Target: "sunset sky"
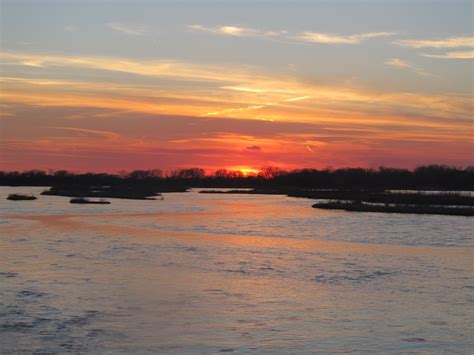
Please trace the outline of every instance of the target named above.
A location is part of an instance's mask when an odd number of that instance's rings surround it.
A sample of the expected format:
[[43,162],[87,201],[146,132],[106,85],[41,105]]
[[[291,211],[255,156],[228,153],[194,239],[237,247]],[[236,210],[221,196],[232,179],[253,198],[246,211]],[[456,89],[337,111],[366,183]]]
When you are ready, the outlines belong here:
[[471,1],[348,1],[217,1],[73,1],[45,1],[1,0],[0,145],[0,170],[65,169],[79,171],[109,171],[157,168],[202,167],[211,172],[218,168],[238,169],[277,166],[286,169],[360,166],[365,167],[391,166],[412,168],[422,164],[439,163],[460,166],[474,165],[473,108],[472,100],[474,44]]

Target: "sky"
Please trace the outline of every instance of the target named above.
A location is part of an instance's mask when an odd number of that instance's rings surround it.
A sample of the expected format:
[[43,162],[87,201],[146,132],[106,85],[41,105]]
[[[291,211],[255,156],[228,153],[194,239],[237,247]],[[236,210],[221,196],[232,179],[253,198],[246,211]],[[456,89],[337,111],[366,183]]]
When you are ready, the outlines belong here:
[[0,0],[0,170],[58,169],[113,172],[138,169],[201,167],[210,172],[220,168],[248,171],[266,166],[276,166],[282,169],[360,167],[376,168],[380,166],[409,168],[432,163],[463,167],[474,165],[473,114],[473,1],[450,0],[273,1],[243,0],[235,1],[55,0]]

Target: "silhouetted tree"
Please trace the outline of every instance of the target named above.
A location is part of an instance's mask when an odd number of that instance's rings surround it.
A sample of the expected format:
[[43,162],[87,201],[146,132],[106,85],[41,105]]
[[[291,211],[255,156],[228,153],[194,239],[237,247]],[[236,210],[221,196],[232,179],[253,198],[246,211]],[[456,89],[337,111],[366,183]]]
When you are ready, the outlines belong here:
[[214,173],[214,177],[220,179],[241,179],[245,177],[243,173],[241,171],[235,170],[219,169]]
[[161,178],[163,175],[161,170],[159,169],[156,169],[152,170],[135,170],[126,175],[125,174],[125,178],[132,180],[136,180],[140,181],[158,179],[156,178]]
[[201,168],[186,168],[184,169],[180,169],[172,170],[170,174],[170,177],[177,179],[195,180],[204,178],[205,174],[205,170]]
[[279,176],[285,175],[288,173],[278,167],[266,166],[268,167],[265,167],[261,168],[259,175],[268,180],[268,179],[272,179]]
[[219,169],[212,175],[205,175],[205,171],[200,168],[188,168],[172,170],[165,177],[161,170],[136,170],[129,173],[122,172],[118,174],[94,173],[76,173],[63,170],[45,172],[40,170],[0,172],[0,185],[8,185],[53,186],[57,185],[120,186],[125,184],[198,187],[203,186],[227,187],[232,186],[268,188],[283,187],[292,187],[302,189],[433,189],[474,190],[474,167],[458,168],[441,165],[418,166],[415,170],[382,167],[378,169],[348,168],[331,170],[301,169],[288,172],[276,167],[265,167],[258,176],[244,176],[242,172]]

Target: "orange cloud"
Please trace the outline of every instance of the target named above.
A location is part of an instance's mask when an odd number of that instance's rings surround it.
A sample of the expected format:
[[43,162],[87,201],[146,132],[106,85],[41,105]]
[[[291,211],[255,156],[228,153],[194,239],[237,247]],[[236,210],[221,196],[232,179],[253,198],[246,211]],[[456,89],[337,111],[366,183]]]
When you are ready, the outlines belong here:
[[[26,84],[56,88],[61,93],[68,92],[62,101],[79,105],[86,91],[95,91],[94,96],[102,99],[91,98],[81,104],[86,106],[111,107],[114,103],[122,109],[128,104],[132,109],[142,111],[201,116],[215,116],[273,120],[285,120],[309,122],[325,117],[344,116],[353,116],[355,106],[359,114],[367,119],[374,116],[374,111],[392,112],[384,116],[394,116],[403,112],[417,113],[437,117],[466,119],[471,117],[472,101],[468,95],[440,95],[405,92],[382,92],[366,89],[312,84],[294,77],[279,76],[260,72],[255,68],[227,68],[223,66],[213,66],[199,65],[170,61],[140,61],[117,58],[48,56],[2,53],[2,60],[7,63],[25,66],[32,62],[50,70],[60,67],[80,68],[113,72],[134,74],[158,79],[165,78],[175,81],[164,88],[157,84],[146,85],[123,83],[99,83],[68,80],[34,79],[22,77],[11,78],[7,77],[2,79],[5,84],[4,100],[22,96],[25,101],[29,94],[31,102],[40,96],[47,96],[44,88],[36,90]],[[209,84],[186,87],[182,83],[195,81]],[[81,99],[73,100],[74,95]],[[55,101],[54,96],[49,102]]]
[[[422,152],[440,161],[467,162],[466,151],[473,148],[472,127],[473,104],[470,95],[396,92],[339,86],[321,85],[297,77],[273,74],[256,68],[202,65],[173,61],[152,61],[97,57],[47,56],[3,52],[1,61],[15,67],[15,71],[5,72],[1,81],[2,121],[6,139],[0,140],[2,152],[2,166],[16,167],[40,161],[43,167],[57,167],[67,163],[66,156],[78,159],[78,166],[87,166],[86,156],[94,156],[94,167],[112,170],[124,159],[130,159],[130,167],[162,167],[203,165],[209,169],[228,166],[258,168],[265,165],[277,165],[289,169],[304,166],[368,165],[386,161],[384,156],[394,159],[396,154],[407,159],[407,164],[424,163]],[[94,72],[100,70],[113,77],[114,81],[96,81],[74,74],[75,69]],[[170,117],[167,125],[147,126],[149,120]],[[410,64],[399,60],[388,65],[410,69]],[[50,112],[65,112],[47,124]],[[182,126],[177,116],[194,118]],[[21,113],[23,107],[33,107],[35,114]],[[267,133],[268,129],[280,125],[284,130]],[[31,77],[31,66],[37,70],[35,79]],[[208,129],[196,130],[205,123]],[[135,81],[122,75],[134,75]],[[94,121],[89,120],[92,110]],[[129,120],[124,124],[123,115]],[[22,136],[26,130],[30,136]],[[42,112],[42,118],[35,118]]]

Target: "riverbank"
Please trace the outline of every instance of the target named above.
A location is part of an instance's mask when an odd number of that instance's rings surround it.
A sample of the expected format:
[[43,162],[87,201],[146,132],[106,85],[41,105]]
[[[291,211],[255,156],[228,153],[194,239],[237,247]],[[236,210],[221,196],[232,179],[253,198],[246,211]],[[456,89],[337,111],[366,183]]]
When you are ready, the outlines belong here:
[[154,200],[158,197],[160,197],[162,192],[186,192],[188,188],[181,186],[167,186],[143,184],[119,184],[121,185],[105,186],[77,185],[68,185],[54,186],[49,189],[42,192],[41,195],[59,196],[83,198],[112,198],[127,199],[150,200]]
[[316,208],[342,210],[354,212],[375,212],[429,214],[466,216],[474,216],[474,197],[452,192],[441,192],[434,194],[429,194],[421,192],[402,192],[355,190],[309,190],[290,188],[276,188],[274,189],[230,190],[225,191],[219,190],[204,190],[199,192],[206,194],[243,194],[284,195],[291,197],[299,197],[317,200],[327,200],[324,202],[318,202],[312,206]]
[[369,212],[392,213],[429,214],[444,215],[467,216],[465,217],[474,216],[474,208],[468,207],[453,207],[441,206],[419,205],[380,205],[366,204],[358,202],[345,202],[338,201],[334,202],[315,203],[312,207],[315,208],[333,210],[341,210],[353,212]]
[[300,197],[313,199],[342,200],[346,200],[361,201],[373,203],[406,204],[435,205],[447,205],[474,206],[474,197],[454,192],[441,192],[434,194],[429,194],[422,192],[396,192],[369,190],[324,190],[308,189],[288,188],[284,187],[282,188],[240,190],[236,189],[224,191],[220,190],[203,190],[199,193],[230,194],[254,194],[277,195],[286,195],[290,197]]

